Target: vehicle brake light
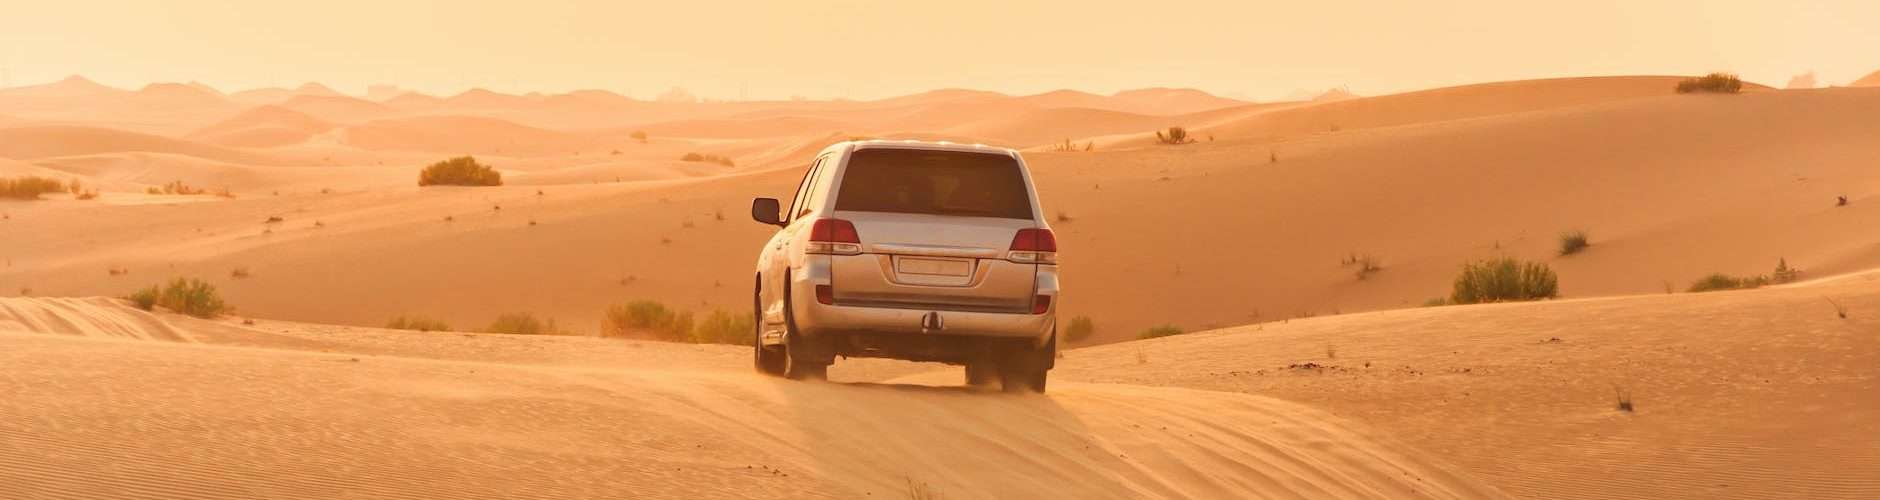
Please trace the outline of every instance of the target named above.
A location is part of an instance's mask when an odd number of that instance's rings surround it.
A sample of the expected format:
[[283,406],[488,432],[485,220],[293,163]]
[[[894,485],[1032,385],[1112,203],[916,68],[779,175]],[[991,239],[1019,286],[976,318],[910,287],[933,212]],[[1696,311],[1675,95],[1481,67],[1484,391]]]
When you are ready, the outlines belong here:
[[1051,230],[1042,228],[1019,229],[1010,245],[1009,260],[1020,263],[1047,264],[1055,264],[1057,248],[1054,234]]
[[1035,296],[1035,299],[1032,308],[1032,314],[1043,314],[1049,311],[1053,296],[1040,294]]
[[856,255],[861,253],[859,234],[853,224],[847,220],[826,218],[816,220],[812,225],[808,244],[805,249],[806,253],[817,254],[846,255]]

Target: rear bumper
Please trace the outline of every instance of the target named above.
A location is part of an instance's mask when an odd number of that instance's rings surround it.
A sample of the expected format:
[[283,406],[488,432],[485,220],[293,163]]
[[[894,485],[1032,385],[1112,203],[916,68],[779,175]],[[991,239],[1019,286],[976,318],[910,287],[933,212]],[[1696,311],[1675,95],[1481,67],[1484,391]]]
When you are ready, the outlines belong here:
[[[847,334],[986,337],[1030,340],[1036,343],[1044,343],[1054,330],[1059,294],[1055,266],[1047,266],[1037,274],[1037,293],[1052,296],[1051,307],[1043,314],[962,311],[931,309],[823,304],[816,302],[815,285],[828,283],[827,276],[811,266],[810,272],[801,274],[790,284],[793,296],[805,299],[791,301],[796,328],[806,336],[837,336]],[[923,319],[930,313],[939,316],[940,328],[923,328]]]

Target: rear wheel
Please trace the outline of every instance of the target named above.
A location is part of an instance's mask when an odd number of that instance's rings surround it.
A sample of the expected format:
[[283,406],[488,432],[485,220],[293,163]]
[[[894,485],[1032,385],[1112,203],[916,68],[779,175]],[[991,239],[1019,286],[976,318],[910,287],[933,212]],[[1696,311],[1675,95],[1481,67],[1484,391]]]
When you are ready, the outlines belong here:
[[792,298],[786,286],[784,297],[784,308],[785,326],[784,345],[782,350],[784,360],[782,374],[787,378],[794,380],[826,380],[829,363],[807,359],[803,356],[809,348],[799,332],[794,321]]
[[784,374],[786,378],[794,380],[827,380],[828,364],[808,362],[796,356],[787,356],[788,363]]
[[761,300],[754,295],[754,326],[753,339],[754,365],[758,372],[775,376],[785,375],[787,362],[786,354],[781,346],[773,347],[767,347],[763,344],[764,322]]
[[1045,393],[1049,370],[1055,365],[1056,347],[1055,330],[1044,345],[1034,348],[1016,349],[1000,363],[998,373],[1003,390],[1012,393]]
[[975,360],[968,362],[965,366],[965,381],[968,386],[982,387],[991,385],[999,379],[997,366],[991,362]]

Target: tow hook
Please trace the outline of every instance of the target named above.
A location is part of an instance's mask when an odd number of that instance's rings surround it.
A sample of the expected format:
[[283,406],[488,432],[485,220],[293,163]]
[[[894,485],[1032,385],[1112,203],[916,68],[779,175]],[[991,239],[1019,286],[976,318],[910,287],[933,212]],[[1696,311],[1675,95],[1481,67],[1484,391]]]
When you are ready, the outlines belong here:
[[926,312],[921,319],[921,329],[922,333],[932,333],[944,330],[944,323],[942,318],[938,312]]

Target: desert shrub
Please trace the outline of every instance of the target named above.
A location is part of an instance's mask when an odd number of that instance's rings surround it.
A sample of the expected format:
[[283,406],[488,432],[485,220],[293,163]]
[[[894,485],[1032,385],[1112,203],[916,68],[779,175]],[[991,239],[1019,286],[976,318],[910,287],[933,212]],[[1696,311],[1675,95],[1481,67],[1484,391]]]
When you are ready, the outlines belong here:
[[1094,141],[1090,141],[1082,145],[1075,144],[1068,138],[1061,142],[1052,146],[1051,151],[1056,152],[1067,152],[1090,151],[1094,150]]
[[1158,143],[1168,145],[1175,145],[1192,143],[1194,140],[1183,127],[1168,127],[1166,134],[1162,131],[1155,131]]
[[1765,276],[1735,277],[1720,273],[1715,273],[1699,279],[1688,288],[1688,292],[1705,292],[1714,291],[1758,288],[1769,283],[1769,278]]
[[684,342],[690,339],[693,322],[691,313],[675,311],[656,301],[644,300],[637,300],[611,306],[604,313],[601,332],[602,337],[639,338],[647,338],[677,342]]
[[179,313],[202,318],[213,318],[229,309],[212,284],[196,279],[177,278],[161,286],[154,285],[131,294],[128,298],[137,308],[151,310],[158,306]]
[[1576,254],[1590,246],[1587,233],[1580,230],[1575,230],[1560,234],[1560,244],[1559,255],[1564,256]]
[[1365,280],[1372,275],[1382,270],[1381,265],[1377,259],[1373,256],[1367,255],[1356,259],[1353,263],[1359,267],[1355,273],[1358,280]]
[[55,179],[31,176],[12,178],[0,179],[0,198],[23,200],[37,200],[41,194],[65,192],[67,189],[67,185]]
[[1733,94],[1741,92],[1742,82],[1737,75],[1719,72],[1709,74],[1702,77],[1686,79],[1679,82],[1676,87],[1677,93],[1726,93]]
[[646,143],[648,140],[648,136],[646,132],[642,131],[635,131],[630,134],[631,138],[635,139],[641,143]]
[[708,344],[751,345],[755,329],[754,316],[747,314],[735,314],[720,310],[714,310],[691,332],[688,341],[693,343]]
[[1449,299],[1446,297],[1435,297],[1426,300],[1422,303],[1422,307],[1438,307],[1450,305]]
[[1172,325],[1159,325],[1147,329],[1141,332],[1138,336],[1139,339],[1149,339],[1179,335],[1185,333],[1180,327]]
[[487,332],[494,333],[528,335],[562,335],[566,333],[558,328],[553,318],[543,321],[528,313],[510,313],[500,315],[486,328]]
[[502,186],[501,173],[489,166],[480,164],[472,157],[464,156],[441,161],[430,165],[423,169],[418,182],[419,186],[440,185],[483,186]]
[[401,315],[392,319],[386,324],[385,329],[412,330],[424,332],[439,331],[450,331],[451,327],[443,321],[422,317]]
[[1464,265],[1461,273],[1454,281],[1450,303],[1467,304],[1491,302],[1537,300],[1557,297],[1557,277],[1545,264],[1526,262],[1504,257],[1473,262]]
[[159,287],[153,285],[147,288],[136,291],[126,297],[136,308],[148,311],[153,310],[160,295]]
[[174,181],[158,186],[147,188],[146,192],[149,194],[168,195],[194,195],[207,194],[208,191],[188,185],[179,180]]
[[1086,316],[1076,316],[1071,319],[1064,331],[1064,335],[1063,339],[1068,343],[1079,343],[1088,339],[1093,336],[1095,332],[1095,328],[1093,320]]
[[735,166],[734,162],[731,158],[712,154],[703,154],[694,152],[690,152],[681,157],[681,161],[694,162],[702,162],[719,164],[724,166],[731,167]]
[[1799,269],[1791,267],[1786,263],[1786,258],[1780,258],[1777,266],[1773,271],[1770,280],[1774,283],[1780,284],[1793,282],[1799,279],[1801,271]]

